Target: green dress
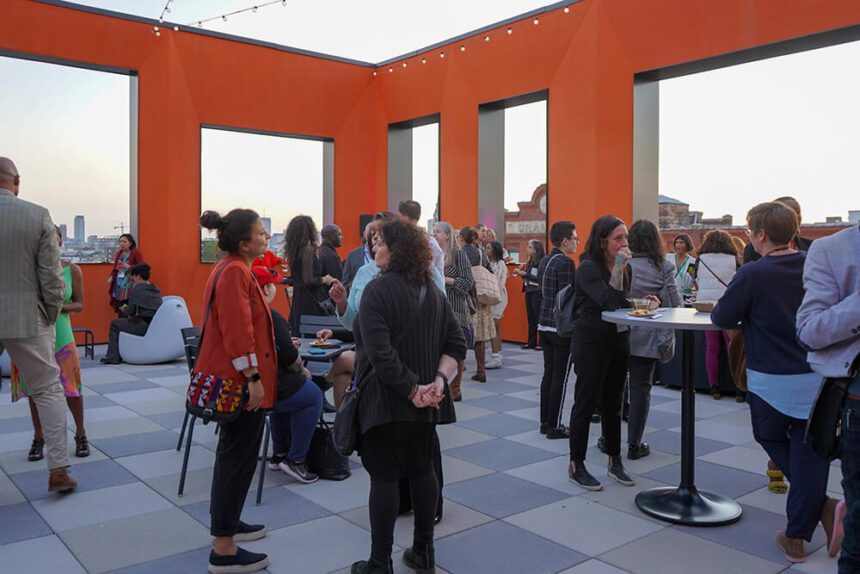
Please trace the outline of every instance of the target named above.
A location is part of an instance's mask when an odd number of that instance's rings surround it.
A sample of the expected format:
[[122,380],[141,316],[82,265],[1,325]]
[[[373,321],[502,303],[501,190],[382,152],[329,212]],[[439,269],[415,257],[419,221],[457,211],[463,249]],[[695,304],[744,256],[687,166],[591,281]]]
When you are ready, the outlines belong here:
[[[56,361],[60,370],[60,381],[63,387],[66,397],[81,397],[81,387],[80,364],[75,342],[69,313],[60,313],[55,325],[56,340],[54,348]],[[11,394],[13,402],[28,394],[26,383],[17,368],[12,365]],[[63,267],[63,279],[65,287],[63,303],[70,303],[72,299],[72,288],[71,265]]]

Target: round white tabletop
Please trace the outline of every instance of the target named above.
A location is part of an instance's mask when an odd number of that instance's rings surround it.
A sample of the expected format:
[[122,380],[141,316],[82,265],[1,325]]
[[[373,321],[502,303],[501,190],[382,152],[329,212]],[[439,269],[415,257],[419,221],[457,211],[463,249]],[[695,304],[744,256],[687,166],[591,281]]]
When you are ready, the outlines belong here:
[[661,328],[703,331],[721,329],[712,323],[709,313],[701,313],[691,308],[658,308],[653,317],[637,317],[629,315],[631,309],[622,309],[615,311],[603,311],[602,320],[616,324],[649,328]]

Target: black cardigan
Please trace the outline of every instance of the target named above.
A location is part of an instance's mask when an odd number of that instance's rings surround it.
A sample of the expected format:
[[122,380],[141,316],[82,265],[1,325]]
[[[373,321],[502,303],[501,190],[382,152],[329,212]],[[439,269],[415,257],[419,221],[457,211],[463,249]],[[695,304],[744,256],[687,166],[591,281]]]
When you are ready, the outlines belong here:
[[575,277],[575,322],[574,331],[582,333],[588,332],[592,335],[613,336],[619,333],[616,325],[603,321],[601,315],[603,311],[614,311],[631,305],[628,299],[631,277],[628,267],[625,271],[622,291],[618,291],[609,285],[611,273],[606,266],[596,262],[584,256]]
[[276,311],[271,310],[278,363],[277,401],[285,400],[300,390],[306,379],[302,374],[293,372],[287,369],[299,358],[299,353],[292,343],[291,334],[287,320]]
[[[428,384],[434,380],[440,358],[444,353],[459,361],[464,360],[466,355],[466,342],[445,295],[428,281],[426,296],[421,309],[417,308],[419,289],[397,273],[386,272],[369,283],[363,292],[355,329],[356,351],[356,380],[363,385],[358,408],[361,433],[377,426],[395,421],[422,422],[443,424],[455,422],[456,418],[449,390],[446,385],[445,396],[438,408],[416,408],[408,398],[415,385]],[[392,345],[408,326],[410,332]]]

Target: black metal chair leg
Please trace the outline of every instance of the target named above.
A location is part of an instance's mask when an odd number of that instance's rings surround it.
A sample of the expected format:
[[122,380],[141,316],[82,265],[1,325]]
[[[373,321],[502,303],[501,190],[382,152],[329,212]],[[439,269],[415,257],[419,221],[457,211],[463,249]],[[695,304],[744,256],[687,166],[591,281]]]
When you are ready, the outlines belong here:
[[261,503],[264,480],[268,455],[268,449],[270,433],[270,425],[268,415],[264,419],[264,433],[262,454],[260,458],[260,463],[258,483],[256,498],[256,505],[260,505]]
[[190,415],[190,413],[186,410],[184,417],[179,437],[176,448],[176,451],[180,451]]
[[197,417],[192,417],[187,432],[187,436],[184,454],[183,455],[183,460],[178,491],[178,496],[183,496],[184,488],[186,477],[187,468],[192,442],[194,425]]

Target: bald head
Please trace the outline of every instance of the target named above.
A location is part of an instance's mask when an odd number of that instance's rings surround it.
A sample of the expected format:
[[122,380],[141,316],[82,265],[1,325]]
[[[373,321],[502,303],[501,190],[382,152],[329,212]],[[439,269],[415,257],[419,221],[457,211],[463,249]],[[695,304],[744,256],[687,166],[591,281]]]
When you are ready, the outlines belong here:
[[11,190],[17,197],[20,178],[14,162],[6,157],[0,157],[0,187]]

